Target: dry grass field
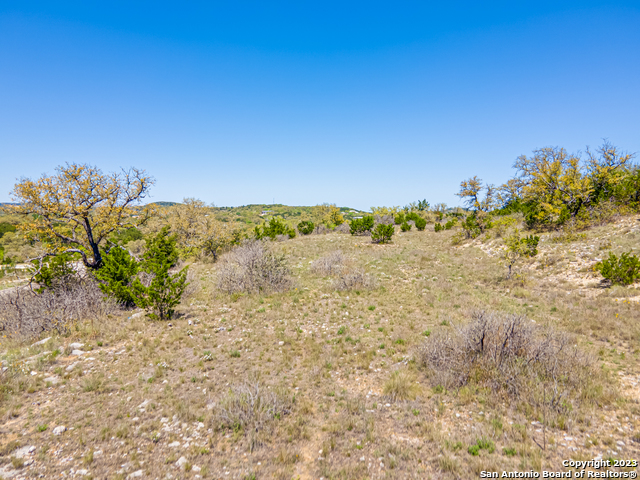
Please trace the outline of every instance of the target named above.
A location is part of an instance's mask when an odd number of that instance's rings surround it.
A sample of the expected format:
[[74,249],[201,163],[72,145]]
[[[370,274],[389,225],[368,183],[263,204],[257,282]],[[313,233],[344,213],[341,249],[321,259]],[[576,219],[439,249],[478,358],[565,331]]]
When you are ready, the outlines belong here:
[[[188,479],[287,479],[480,478],[480,471],[567,471],[562,460],[640,459],[640,291],[636,288],[606,287],[591,267],[610,251],[619,252],[640,247],[640,218],[634,215],[572,237],[542,234],[538,256],[518,262],[511,280],[500,256],[501,238],[481,238],[456,244],[451,240],[458,230],[396,233],[390,245],[373,245],[369,238],[336,233],[307,236],[269,244],[275,253],[284,256],[291,273],[291,288],[281,294],[229,294],[217,287],[224,260],[214,264],[193,264],[190,291],[171,322],[150,321],[139,311],[128,311],[78,325],[66,336],[43,334],[44,343],[30,346],[8,338],[1,339],[0,478]],[[497,341],[514,320],[520,336],[517,350],[504,353]],[[470,340],[480,326],[487,327],[486,350],[470,354]]]

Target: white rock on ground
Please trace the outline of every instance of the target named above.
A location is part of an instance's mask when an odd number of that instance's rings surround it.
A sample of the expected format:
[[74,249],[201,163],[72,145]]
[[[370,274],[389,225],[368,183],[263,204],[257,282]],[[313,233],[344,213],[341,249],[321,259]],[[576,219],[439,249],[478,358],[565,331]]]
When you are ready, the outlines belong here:
[[176,466],[177,466],[182,469],[184,469],[187,462],[187,459],[183,456],[176,462]]
[[58,436],[60,435],[67,430],[66,426],[58,426],[53,429],[53,435]]
[[87,352],[85,352],[81,350],[77,350],[77,349],[71,352],[72,355],[76,356],[80,356]]
[[10,464],[9,464],[4,466],[0,467],[0,478],[2,478],[5,480],[13,479],[15,477],[21,472],[18,470],[13,469],[12,465]]
[[35,343],[30,346],[32,347],[40,345],[44,345],[47,341],[51,339],[53,337],[48,337]]
[[138,478],[143,477],[143,470],[137,470],[128,475],[127,478],[128,479]]
[[58,384],[60,382],[60,378],[54,375],[55,376],[51,376],[44,379],[45,383],[50,383],[54,385]]
[[73,350],[77,350],[81,349],[84,345],[83,343],[74,342],[69,345],[69,349],[70,348]]
[[36,446],[27,446],[20,448],[15,451],[14,456],[17,458],[23,458],[30,454],[31,454],[36,450]]

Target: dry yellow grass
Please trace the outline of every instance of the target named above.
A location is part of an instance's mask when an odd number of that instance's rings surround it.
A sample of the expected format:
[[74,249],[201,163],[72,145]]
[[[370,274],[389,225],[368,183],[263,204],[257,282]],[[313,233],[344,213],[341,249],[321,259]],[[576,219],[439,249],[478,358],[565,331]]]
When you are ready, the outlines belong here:
[[[638,221],[630,218],[616,227],[600,227],[587,231],[586,238],[570,243],[541,242],[541,256],[521,265],[518,278],[506,280],[506,270],[495,253],[501,239],[482,239],[453,247],[450,240],[456,232],[413,231],[395,235],[393,245],[372,245],[369,238],[341,234],[313,235],[273,244],[276,253],[285,255],[294,281],[289,291],[270,294],[226,294],[215,289],[218,264],[193,264],[199,283],[171,322],[151,322],[131,312],[75,328],[67,337],[55,336],[45,344],[29,348],[4,338],[0,351],[7,370],[1,375],[0,468],[7,472],[18,447],[36,447],[20,471],[52,478],[85,468],[93,478],[124,478],[138,470],[147,478],[196,478],[425,478],[476,478],[482,469],[562,469],[561,459],[595,457],[638,458],[640,452],[632,437],[640,432],[639,376],[640,318],[635,289],[604,289],[584,266],[596,260],[599,246],[608,240],[613,250],[629,248]],[[413,356],[427,334],[444,333],[469,321],[472,312],[482,310],[526,315],[529,320],[575,335],[578,347],[596,358],[602,382],[582,394],[591,400],[548,423],[543,411],[497,396],[477,382],[449,390],[431,385],[428,372],[416,363]],[[376,280],[374,289],[335,290],[335,276],[314,273],[311,263],[338,250],[349,260],[349,268],[358,268]],[[251,407],[251,391],[241,388],[254,380],[270,394],[258,401],[280,398],[284,408]],[[491,439],[496,451],[471,455],[467,449],[481,438]],[[235,411],[241,419],[257,413],[259,420],[221,422],[221,412]],[[83,355],[73,356],[69,345],[82,342]],[[55,436],[52,429],[63,424],[68,430]]]

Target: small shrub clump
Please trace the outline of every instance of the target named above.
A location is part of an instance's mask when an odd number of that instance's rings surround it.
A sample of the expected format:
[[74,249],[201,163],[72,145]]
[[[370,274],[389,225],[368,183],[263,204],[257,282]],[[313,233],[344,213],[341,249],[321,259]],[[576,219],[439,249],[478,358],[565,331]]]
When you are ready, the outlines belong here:
[[401,225],[401,231],[403,232],[407,232],[411,230],[411,225],[405,221]]
[[[604,397],[602,385],[593,384],[602,381],[602,375],[597,373],[592,359],[578,349],[568,335],[548,328],[542,329],[522,316],[493,314],[482,312],[475,315],[469,324],[463,327],[437,331],[427,337],[418,352],[418,362],[430,371],[433,385],[443,385],[445,389],[461,387],[471,383],[492,390],[497,396],[525,402],[532,406],[544,407],[551,412],[567,413],[583,400],[597,401]],[[589,390],[593,395],[586,394]]]
[[630,285],[637,281],[640,277],[640,261],[637,256],[630,252],[626,252],[621,254],[619,258],[613,253],[609,253],[609,258],[596,264],[594,268],[597,271],[606,279],[610,281],[612,285]]
[[362,269],[355,269],[347,271],[343,271],[334,282],[334,288],[339,291],[360,290],[369,290],[375,288],[376,283],[374,278],[368,274]]
[[397,401],[412,400],[416,398],[418,390],[415,376],[408,371],[403,370],[393,372],[387,381],[384,386],[383,393],[387,399],[394,402]]
[[263,241],[252,240],[244,243],[222,257],[217,274],[217,287],[228,294],[241,293],[280,292],[289,290],[293,284],[290,271],[286,264],[285,257],[274,254]]
[[446,230],[450,230],[451,229],[456,225],[457,221],[457,219],[456,218],[452,218],[445,223],[444,227]]
[[269,427],[272,422],[290,413],[293,406],[292,400],[282,391],[269,389],[258,381],[252,381],[232,386],[228,391],[219,401],[215,410],[215,421],[219,427],[250,434],[251,448],[260,443],[257,436]]
[[468,451],[471,455],[478,456],[481,450],[486,450],[490,454],[495,451],[495,445],[493,441],[484,437],[479,439],[473,444],[468,447]]
[[417,216],[418,217],[414,220],[415,222],[416,229],[419,231],[424,231],[427,223],[426,219],[425,219],[421,217]]
[[444,228],[441,224],[442,223],[436,222],[434,225],[434,230],[436,233],[441,231],[445,229]]
[[75,282],[55,286],[39,294],[32,292],[27,289],[16,289],[0,295],[0,336],[4,335],[22,338],[32,338],[38,336],[44,332],[53,330],[61,334],[69,332],[74,325],[87,320],[97,320],[118,311],[119,306],[112,298],[106,298],[94,280],[88,278],[77,278]]
[[532,257],[536,256],[538,252],[537,248],[540,238],[539,236],[530,235],[521,238],[517,229],[516,229],[513,234],[506,238],[505,243],[506,247],[505,256],[508,266],[508,278],[511,278],[512,267],[520,257]]
[[339,274],[343,269],[347,260],[346,256],[339,249],[315,261],[311,265],[311,270],[315,273],[325,276]]
[[287,236],[293,239],[296,235],[295,230],[276,218],[274,216],[267,224],[266,222],[261,226],[256,226],[254,230],[255,238],[259,240],[266,239],[276,240],[280,236]]
[[353,235],[365,235],[370,234],[374,226],[374,216],[365,216],[359,219],[355,219],[350,222],[350,233]]
[[303,221],[299,223],[298,223],[297,227],[299,232],[303,235],[308,235],[314,232],[315,225],[313,222],[309,221]]
[[375,228],[372,232],[372,243],[378,243],[383,244],[390,243],[393,235],[395,233],[395,229],[393,224],[387,225],[380,223]]
[[79,278],[76,273],[72,265],[73,256],[69,254],[60,254],[39,259],[32,261],[34,270],[33,279],[38,286],[35,290],[39,293],[43,293],[44,291],[59,288],[66,288],[70,283],[74,283]]
[[478,220],[477,214],[475,212],[467,216],[461,225],[466,238],[476,238],[481,234],[483,230],[483,226]]
[[403,214],[401,211],[400,213],[396,214],[394,218],[394,223],[398,225],[400,225],[404,223],[406,221],[404,212]]

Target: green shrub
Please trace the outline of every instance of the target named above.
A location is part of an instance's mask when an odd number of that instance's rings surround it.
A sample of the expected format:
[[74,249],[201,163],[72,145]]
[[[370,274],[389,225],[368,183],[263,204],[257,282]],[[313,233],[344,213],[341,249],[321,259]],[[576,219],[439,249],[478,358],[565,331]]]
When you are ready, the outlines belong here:
[[477,444],[480,449],[483,449],[488,451],[488,453],[493,453],[495,450],[495,446],[494,442],[489,439],[483,437],[477,440]]
[[468,448],[469,453],[474,456],[478,456],[481,450],[487,450],[487,452],[491,454],[495,451],[495,446],[494,442],[484,437],[478,439],[475,444],[470,445]]
[[71,264],[73,257],[68,254],[62,254],[44,258],[41,265],[37,259],[32,262],[37,272],[32,279],[40,286],[36,291],[40,293],[53,288],[61,283],[65,282],[76,274]]
[[475,238],[482,233],[482,229],[480,224],[479,224],[475,213],[467,216],[461,224],[467,238]]
[[157,319],[171,318],[174,312],[174,307],[178,305],[187,285],[186,278],[188,266],[184,268],[178,273],[173,275],[168,272],[175,264],[178,258],[178,252],[176,247],[177,237],[169,235],[169,227],[165,226],[157,235],[146,242],[146,251],[139,268],[150,279],[148,286],[142,283],[137,277],[132,286],[132,294],[137,305],[148,310],[150,318]]
[[378,224],[372,232],[372,239],[373,243],[380,243],[384,244],[390,242],[392,237],[395,232],[394,225],[390,225]]
[[271,240],[275,240],[278,235],[288,235],[290,239],[296,236],[295,230],[290,227],[283,222],[274,217],[269,222],[264,224],[261,226],[256,226],[254,231],[256,239],[270,238]]
[[411,230],[411,225],[406,222],[406,221],[401,224],[401,228],[402,232],[407,232]]
[[422,199],[424,200],[419,200],[417,203],[417,209],[421,211],[425,211],[429,209],[430,206],[429,202],[426,201],[426,199]]
[[418,231],[424,231],[427,223],[427,221],[421,217],[417,217],[415,221],[415,225]]
[[401,213],[396,214],[394,218],[394,223],[400,225],[406,221],[404,213],[400,212]]
[[135,300],[131,290],[131,285],[138,270],[138,264],[125,248],[117,246],[110,249],[103,257],[103,266],[95,272],[95,276],[99,283],[100,289],[105,293],[113,297],[126,306],[130,307],[135,305]]
[[445,229],[444,228],[439,222],[436,222],[434,225],[434,230],[435,232],[439,232]]
[[350,226],[350,231],[352,235],[363,235],[372,230],[374,226],[374,216],[365,216],[360,219],[355,219],[351,221]]
[[315,227],[314,223],[310,221],[301,221],[297,226],[299,232],[304,235],[308,235],[312,233]]
[[594,269],[600,272],[602,276],[613,284],[626,285],[630,285],[640,278],[640,261],[637,256],[629,252],[621,254],[619,258],[613,253],[609,253],[609,258],[596,264]]
[[15,226],[11,224],[6,222],[2,222],[1,224],[0,222],[0,239],[5,233],[9,232],[13,232],[17,231]]
[[117,244],[121,245],[125,245],[131,241],[139,240],[143,238],[143,235],[141,231],[134,227],[131,227],[118,232],[118,233],[112,235],[112,241]]
[[457,222],[457,219],[455,218],[451,218],[453,219],[448,220],[444,226],[445,230],[449,230],[455,226]]
[[531,257],[536,256],[538,252],[537,248],[540,238],[537,236],[531,235],[521,238],[517,229],[516,229],[513,234],[506,238],[505,242],[506,248],[505,255],[508,265],[508,279],[511,275],[512,265],[521,257]]

